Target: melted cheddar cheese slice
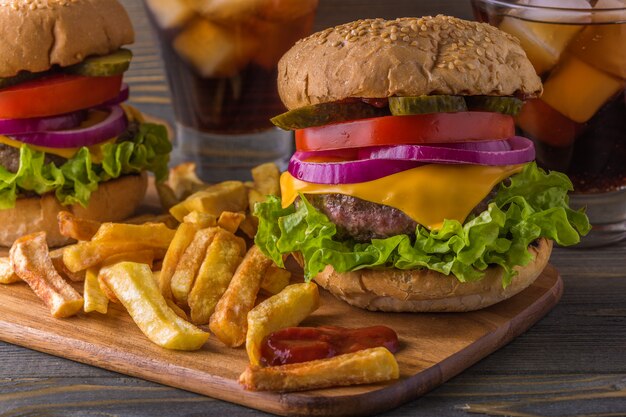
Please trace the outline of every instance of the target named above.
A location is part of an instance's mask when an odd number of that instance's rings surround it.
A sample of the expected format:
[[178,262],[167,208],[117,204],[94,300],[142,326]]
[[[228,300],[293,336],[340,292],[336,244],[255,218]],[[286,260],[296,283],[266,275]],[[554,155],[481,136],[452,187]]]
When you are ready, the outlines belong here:
[[287,172],[282,174],[280,180],[282,195],[282,207],[285,208],[293,203],[299,194],[322,194],[335,193],[349,195],[364,200],[393,207],[400,210],[420,224],[432,230],[442,227],[444,219],[457,220],[462,223],[474,208],[488,195],[495,185],[512,175],[522,170],[523,165],[495,166],[428,164],[371,181],[352,184],[317,184],[298,180]]

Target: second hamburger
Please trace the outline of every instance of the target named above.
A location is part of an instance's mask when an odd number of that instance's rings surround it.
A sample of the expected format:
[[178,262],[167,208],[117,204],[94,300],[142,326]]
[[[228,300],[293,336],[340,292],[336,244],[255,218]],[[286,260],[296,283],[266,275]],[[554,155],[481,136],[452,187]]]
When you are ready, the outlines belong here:
[[534,164],[534,148],[530,140],[515,136],[514,116],[527,98],[539,96],[543,87],[516,39],[488,25],[444,16],[387,20],[360,20],[319,32],[297,43],[279,62],[279,92],[288,112],[273,119],[278,126],[295,131],[297,150],[281,180],[282,199],[271,198],[254,209],[260,223],[255,243],[280,266],[286,254],[297,253],[303,261],[305,275],[353,305],[373,310],[398,311],[466,311],[482,308],[512,296],[530,285],[546,266],[554,241],[561,245],[573,245],[590,229],[585,213],[569,209],[567,193],[573,188],[566,175],[541,170]]
[[0,215],[3,219],[0,231],[0,246],[11,246],[16,239],[25,234],[41,231],[47,232],[47,243],[52,246],[66,245],[70,239],[60,234],[57,222],[57,213],[62,210],[72,211],[79,217],[101,221],[120,221],[132,215],[142,201],[147,187],[147,171],[154,172],[157,182],[167,178],[170,146],[165,126],[145,122],[140,112],[123,104],[128,99],[129,89],[123,82],[123,74],[129,66],[133,54],[122,46],[133,42],[134,34],[130,19],[118,0],[51,0],[33,1],[7,0],[0,3],[0,150]]

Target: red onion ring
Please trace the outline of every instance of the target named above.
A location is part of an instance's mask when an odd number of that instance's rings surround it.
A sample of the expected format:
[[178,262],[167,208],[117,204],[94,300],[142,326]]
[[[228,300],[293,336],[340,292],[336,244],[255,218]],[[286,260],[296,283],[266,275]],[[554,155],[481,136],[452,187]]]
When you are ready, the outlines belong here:
[[289,163],[288,170],[295,178],[312,183],[325,184],[343,184],[365,182],[370,181],[428,163],[454,164],[501,165],[512,165],[525,163],[534,160],[535,155],[533,143],[528,139],[520,137],[514,137],[506,140],[465,143],[446,144],[441,146],[404,145],[370,148],[364,148],[359,151],[359,159],[342,162],[307,162],[307,160],[316,156],[325,157],[329,156],[329,152],[325,151],[318,152],[296,152],[292,157]]
[[69,129],[75,128],[86,118],[87,112],[83,110],[80,111],[47,117],[20,119],[0,119],[0,135],[12,135]]
[[296,152],[290,160],[288,167],[289,173],[296,178],[308,182],[322,184],[338,184],[357,183],[370,181],[423,165],[422,163],[408,160],[404,161],[400,160],[392,161],[381,159],[367,159],[354,161],[340,162],[305,162],[301,157],[301,152]]
[[431,163],[452,163],[486,165],[511,165],[529,162],[535,159],[535,150],[532,141],[523,137],[515,136],[506,140],[456,144],[447,144],[443,146],[417,145],[403,145],[373,148],[359,153],[359,157],[363,159],[410,160]]
[[121,107],[116,105],[103,108],[105,110],[110,112],[106,119],[95,125],[86,128],[69,130],[40,132],[30,134],[12,135],[16,140],[29,144],[57,148],[69,148],[87,146],[93,145],[115,137],[119,135],[126,130],[128,123],[126,116]]

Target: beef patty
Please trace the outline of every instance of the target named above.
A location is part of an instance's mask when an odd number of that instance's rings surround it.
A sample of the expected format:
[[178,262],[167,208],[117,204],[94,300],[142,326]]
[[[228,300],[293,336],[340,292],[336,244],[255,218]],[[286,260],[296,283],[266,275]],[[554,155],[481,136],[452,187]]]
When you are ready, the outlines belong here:
[[[341,194],[329,194],[313,195],[306,195],[308,201],[316,208],[326,215],[337,227],[339,238],[345,238],[350,237],[359,242],[368,242],[372,240],[403,234],[414,236],[416,231],[417,223],[399,209],[367,201],[354,197]],[[480,202],[471,212],[476,215],[487,209],[488,203],[495,195],[496,186],[487,197]]]
[[[18,171],[19,167],[20,149],[0,143],[0,165],[10,172],[15,173]],[[56,155],[46,153],[44,163],[47,164],[52,162],[58,167],[65,163],[66,159]]]

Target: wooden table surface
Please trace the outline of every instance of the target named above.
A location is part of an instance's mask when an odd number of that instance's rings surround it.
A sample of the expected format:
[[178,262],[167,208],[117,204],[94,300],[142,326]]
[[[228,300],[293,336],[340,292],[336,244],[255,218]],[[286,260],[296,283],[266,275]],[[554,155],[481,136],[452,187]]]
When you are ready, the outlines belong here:
[[[497,416],[626,416],[626,242],[611,247],[594,249],[555,249],[551,261],[560,271],[565,283],[565,293],[557,307],[524,335],[427,395],[390,412],[385,416],[464,416],[474,412]],[[16,416],[73,416],[194,417],[214,415],[245,416],[262,414],[257,411],[92,367],[0,342],[0,417]],[[137,41],[134,46],[135,58],[126,79],[132,90],[131,101],[145,112],[171,120],[172,116],[167,88],[158,51],[139,0],[124,0],[137,30]],[[321,0],[316,27],[321,28],[362,17],[391,17],[445,13],[471,19],[470,2],[454,0]]]

